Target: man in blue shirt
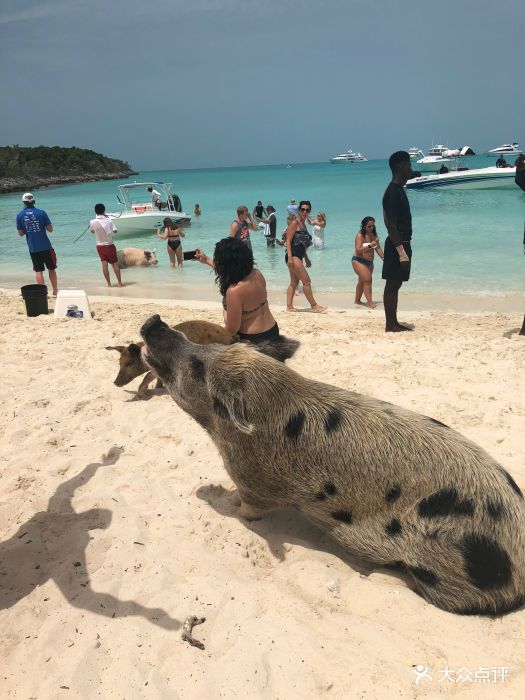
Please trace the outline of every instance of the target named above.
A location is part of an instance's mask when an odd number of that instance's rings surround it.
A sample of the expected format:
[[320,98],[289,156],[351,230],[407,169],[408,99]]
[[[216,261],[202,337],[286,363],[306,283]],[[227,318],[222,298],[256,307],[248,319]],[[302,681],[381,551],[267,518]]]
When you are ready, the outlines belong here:
[[53,227],[47,213],[43,210],[36,208],[34,195],[30,193],[25,193],[22,198],[24,208],[17,216],[16,223],[19,236],[25,236],[33,263],[37,284],[44,284],[44,270],[47,266],[50,282],[53,289],[53,296],[57,296],[58,291],[56,270],[57,264],[56,254],[47,235],[53,231]]

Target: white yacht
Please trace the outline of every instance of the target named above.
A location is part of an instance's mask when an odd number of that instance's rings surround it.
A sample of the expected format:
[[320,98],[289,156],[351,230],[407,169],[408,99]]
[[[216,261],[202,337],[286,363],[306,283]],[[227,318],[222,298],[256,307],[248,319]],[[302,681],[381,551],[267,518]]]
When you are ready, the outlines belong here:
[[[163,228],[163,219],[168,216],[176,223],[190,225],[192,216],[183,211],[179,196],[171,192],[172,183],[152,182],[136,182],[117,186],[117,197],[122,206],[122,211],[107,214],[114,221],[117,228],[119,237],[147,233],[153,233],[156,228]],[[152,192],[147,191],[150,187]]]
[[424,157],[424,154],[422,150],[416,147],[412,147],[408,149],[408,151],[411,160],[415,160],[421,157]]
[[469,170],[465,168],[444,174],[435,174],[423,176],[412,179],[407,182],[406,187],[408,189],[424,190],[429,189],[490,189],[506,187],[515,187],[514,181],[516,168],[499,168],[493,166],[489,167]]
[[349,149],[344,153],[340,154],[330,159],[330,162],[334,163],[351,162],[367,162],[368,160],[365,156],[358,152],[356,153],[351,150],[353,149]]
[[503,145],[488,151],[488,155],[497,157],[501,155],[506,156],[519,156],[522,152],[518,143],[515,142],[511,144],[503,144]]
[[474,151],[468,146],[464,146],[460,149],[450,149],[442,145],[437,145],[429,149],[427,156],[421,158],[416,161],[418,171],[423,172],[436,172],[443,166],[449,170],[457,170],[460,166],[458,159],[471,155],[475,155]]

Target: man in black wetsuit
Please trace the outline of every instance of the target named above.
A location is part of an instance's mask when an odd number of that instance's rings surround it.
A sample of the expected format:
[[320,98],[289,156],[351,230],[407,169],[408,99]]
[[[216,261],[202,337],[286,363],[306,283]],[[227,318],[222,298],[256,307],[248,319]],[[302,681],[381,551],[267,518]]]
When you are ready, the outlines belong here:
[[385,242],[382,278],[386,280],[383,298],[386,321],[385,332],[399,332],[412,330],[406,326],[398,323],[397,316],[398,294],[403,282],[409,280],[412,252],[411,248],[412,228],[412,221],[410,207],[404,186],[408,180],[419,175],[411,170],[410,155],[405,151],[397,151],[390,156],[389,163],[392,173],[392,179],[383,196],[383,214],[388,236]]

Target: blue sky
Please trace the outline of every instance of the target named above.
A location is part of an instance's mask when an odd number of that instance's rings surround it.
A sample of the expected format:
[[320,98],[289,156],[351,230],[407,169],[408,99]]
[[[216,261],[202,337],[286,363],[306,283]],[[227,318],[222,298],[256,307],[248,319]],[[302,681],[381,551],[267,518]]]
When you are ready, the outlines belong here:
[[139,170],[321,161],[350,147],[372,158],[384,157],[394,150],[415,145],[425,150],[434,142],[452,146],[471,145],[478,153],[512,139],[525,144],[525,96],[523,73],[525,34],[524,0],[323,0],[315,2],[294,0],[58,0],[18,0],[0,8],[0,86],[2,97],[1,145],[77,145],[130,161]]

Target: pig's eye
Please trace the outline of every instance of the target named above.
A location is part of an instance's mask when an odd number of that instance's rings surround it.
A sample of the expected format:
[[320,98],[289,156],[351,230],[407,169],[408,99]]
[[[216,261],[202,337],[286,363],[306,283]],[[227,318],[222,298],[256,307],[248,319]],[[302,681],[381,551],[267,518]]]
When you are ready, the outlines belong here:
[[132,360],[128,360],[130,361],[127,361],[126,366],[129,367],[133,366],[134,362]]

